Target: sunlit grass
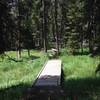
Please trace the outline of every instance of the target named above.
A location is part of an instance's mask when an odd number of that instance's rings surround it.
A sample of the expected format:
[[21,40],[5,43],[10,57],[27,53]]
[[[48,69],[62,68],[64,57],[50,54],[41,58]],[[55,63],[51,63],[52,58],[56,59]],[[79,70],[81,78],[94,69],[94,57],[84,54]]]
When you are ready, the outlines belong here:
[[100,90],[100,84],[99,86],[100,81],[100,77],[97,77],[95,73],[96,68],[97,66],[100,62],[100,61],[99,57],[95,57],[93,58],[88,55],[76,55],[74,56],[70,55],[70,56],[63,54],[65,55],[61,56],[61,58],[63,62],[64,78],[64,88],[67,92],[70,91],[70,92],[73,91],[80,91],[84,92],[87,91],[91,92],[91,90],[96,91]]
[[[32,56],[28,57],[28,54],[26,50],[23,50],[22,55],[21,62],[17,62],[13,60],[9,59],[9,57],[16,59],[16,52],[14,51],[10,51],[5,53],[10,57],[4,56],[4,57],[3,61],[1,57],[0,61],[0,100],[19,100],[22,96],[25,90],[29,87],[31,87],[37,75],[41,69],[47,59],[48,59],[45,53],[41,52],[42,51],[31,50],[31,55]],[[64,76],[64,90],[67,92],[75,92],[79,91],[83,92],[87,91],[91,92],[92,91],[96,93],[97,92],[100,90],[100,84],[99,86],[100,81],[100,77],[95,75],[95,71],[97,66],[100,62],[100,56],[92,58],[90,55],[75,55],[75,56],[67,54],[66,50],[64,50],[59,58],[62,59],[63,64]],[[91,99],[94,100],[96,99]],[[79,100],[81,100],[80,98]]]
[[[3,61],[1,57],[0,62],[0,100],[19,100],[23,95],[27,88],[31,87],[33,85],[34,81],[35,80],[37,75],[41,69],[47,59],[46,54],[40,51],[31,50],[31,52],[30,50],[31,56],[29,57],[27,52],[28,51],[24,50],[23,49],[22,54],[21,62],[17,62],[13,60],[11,60],[14,59],[16,60],[16,53],[15,51],[11,51],[4,53],[8,56],[4,56],[4,57]],[[9,57],[12,58],[12,59],[10,59],[9,58]]]
[[96,60],[95,59],[88,56],[64,56],[62,57],[64,68],[63,66],[65,72],[66,71],[65,73],[66,77],[66,79],[73,77],[79,78],[77,77],[81,78],[84,77],[82,78],[89,77],[93,77],[95,74],[95,70],[99,62],[100,61]]

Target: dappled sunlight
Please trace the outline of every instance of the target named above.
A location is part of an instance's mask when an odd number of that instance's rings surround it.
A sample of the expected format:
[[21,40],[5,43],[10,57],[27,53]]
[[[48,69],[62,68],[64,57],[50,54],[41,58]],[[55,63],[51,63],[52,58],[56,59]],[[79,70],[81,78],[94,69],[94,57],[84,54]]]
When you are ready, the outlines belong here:
[[0,0],[0,100],[100,100],[100,0]]

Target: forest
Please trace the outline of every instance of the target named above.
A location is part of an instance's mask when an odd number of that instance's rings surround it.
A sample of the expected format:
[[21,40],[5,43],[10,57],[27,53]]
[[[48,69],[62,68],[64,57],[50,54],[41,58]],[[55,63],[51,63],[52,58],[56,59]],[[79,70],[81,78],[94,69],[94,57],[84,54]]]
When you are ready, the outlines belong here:
[[59,50],[61,48],[66,48],[70,49],[70,52],[73,53],[81,49],[83,53],[83,48],[89,48],[89,52],[93,54],[94,53],[99,53],[100,46],[99,48],[100,42],[99,40],[100,36],[99,32],[100,30],[100,24],[99,26],[100,20],[100,14],[99,16],[100,10],[100,1],[98,0],[69,0],[71,1],[65,0],[1,0],[0,3],[0,11],[2,12],[0,15],[0,43],[0,52],[1,54],[5,52],[5,51],[12,50],[18,51],[19,56],[21,56],[21,50],[26,48],[29,52],[30,49],[44,49],[45,53],[47,50],[51,48],[55,48]]
[[[0,0],[0,100],[21,100],[18,98],[21,98],[27,88],[31,86],[33,81],[39,72],[46,60],[53,58],[55,58],[55,55],[52,49],[55,49],[57,52],[56,56],[62,60],[63,64],[64,76],[64,80],[63,84],[64,90],[67,95],[65,100],[100,100],[100,0]],[[62,100],[64,99],[59,99]]]

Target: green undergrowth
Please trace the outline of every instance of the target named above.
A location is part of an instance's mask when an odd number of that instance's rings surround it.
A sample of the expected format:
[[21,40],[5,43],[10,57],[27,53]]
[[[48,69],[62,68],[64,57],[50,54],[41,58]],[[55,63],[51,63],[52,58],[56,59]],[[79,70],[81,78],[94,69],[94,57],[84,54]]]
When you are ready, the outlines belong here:
[[63,81],[64,88],[67,93],[73,92],[74,93],[80,93],[80,92],[84,93],[95,92],[100,93],[100,76],[99,71],[97,75],[95,72],[95,71],[97,67],[100,62],[100,57],[91,57],[89,54],[85,55],[66,55],[65,51],[64,54],[59,58],[61,58],[63,62],[64,78],[64,83]]
[[17,62],[15,61],[17,60],[13,60],[16,56],[16,52],[12,51],[10,52],[6,52],[6,54],[11,58],[9,59],[6,55],[5,58],[0,63],[0,100],[19,100],[19,97],[20,99],[25,89],[32,86],[33,83],[36,78],[36,77],[43,65],[47,59],[46,60],[46,56],[43,52],[31,50],[31,56],[29,57],[28,58],[27,51],[23,51],[22,54],[22,56],[21,61]]
[[[16,62],[16,52],[14,51],[10,51],[5,53],[4,57],[1,57],[0,60],[0,100],[20,100],[20,99],[24,93],[27,88],[31,87],[39,72],[44,64],[48,59],[45,53],[41,52],[42,51],[31,50],[31,56],[29,57],[26,50],[23,50],[22,53],[22,57],[20,61]],[[100,92],[100,77],[99,72],[96,76],[95,71],[96,69],[98,64],[100,63],[100,57],[91,57],[87,52],[82,55],[83,54],[70,55],[65,51],[67,50],[63,50],[61,53],[59,58],[62,60],[63,64],[64,78],[63,83],[63,87],[67,96],[66,95],[66,100],[72,100],[69,98],[71,98],[73,94],[78,95],[78,97],[79,99],[76,100],[98,100],[95,98],[97,98]]]

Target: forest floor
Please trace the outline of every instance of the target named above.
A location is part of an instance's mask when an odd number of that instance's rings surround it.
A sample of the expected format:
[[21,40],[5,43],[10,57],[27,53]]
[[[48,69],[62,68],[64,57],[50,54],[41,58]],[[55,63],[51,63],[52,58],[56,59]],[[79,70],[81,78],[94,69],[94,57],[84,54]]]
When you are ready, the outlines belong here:
[[[100,100],[98,99],[100,96],[100,76],[98,73],[96,76],[95,71],[97,66],[100,62],[100,57],[90,57],[90,55],[88,54],[84,54],[82,55],[78,54],[74,56],[72,55],[67,55],[66,51],[64,49],[61,54],[59,58],[62,59],[63,65],[63,72],[64,76],[63,83],[63,87],[65,91],[65,93],[69,96],[66,96],[66,100],[70,100],[70,99],[73,94],[78,95],[78,99],[76,100]],[[22,96],[27,88],[30,88],[34,81],[38,73],[47,59],[48,59],[46,55],[42,52],[41,51],[31,50],[31,55],[29,58],[26,50],[23,50],[22,54],[22,58],[20,62],[15,62],[15,61],[10,59],[6,56],[2,57],[0,57],[0,100],[19,100]],[[5,53],[11,57],[11,58],[15,59],[16,55],[16,52],[14,51],[10,51]]]

